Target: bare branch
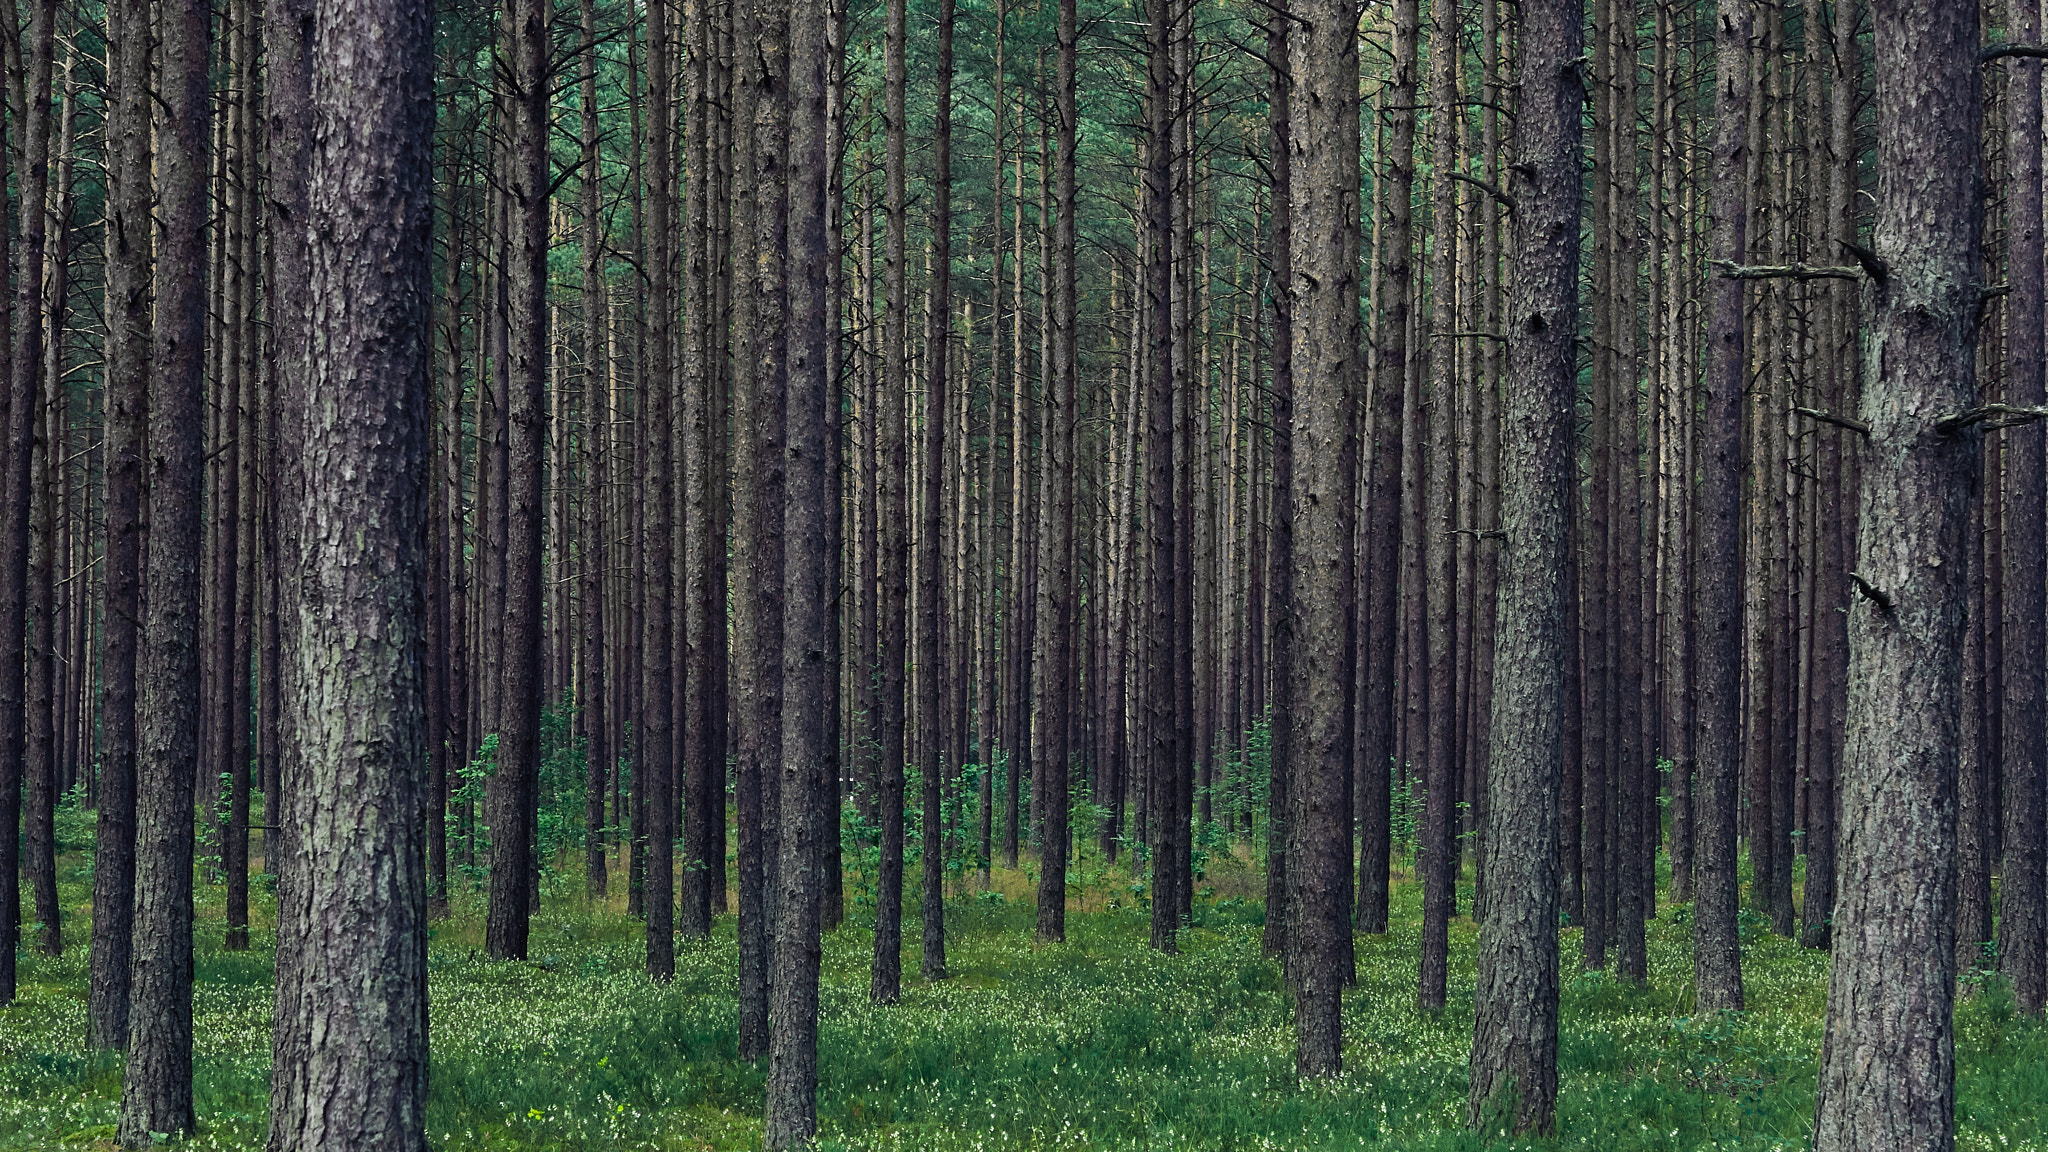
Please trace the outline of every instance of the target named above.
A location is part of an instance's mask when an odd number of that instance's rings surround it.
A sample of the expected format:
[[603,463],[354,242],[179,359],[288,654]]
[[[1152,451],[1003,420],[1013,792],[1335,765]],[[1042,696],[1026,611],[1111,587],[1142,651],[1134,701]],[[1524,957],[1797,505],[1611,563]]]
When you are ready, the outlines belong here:
[[2048,45],[2008,43],[1989,45],[1979,52],[1979,64],[1988,64],[2000,59],[2016,57],[2027,58],[2048,59]]
[[2017,406],[1993,403],[1979,406],[1957,414],[1938,418],[1935,425],[1937,431],[1943,434],[1950,434],[1980,423],[1988,429],[1997,429],[2017,426],[2048,418],[2048,406]]
[[1866,580],[1862,575],[1852,572],[1850,578],[1859,592],[1874,604],[1883,615],[1890,617],[1893,613],[1893,604],[1889,595]]
[[1709,260],[1722,278],[1738,280],[1756,280],[1782,278],[1805,280],[1828,278],[1859,280],[1866,274],[1862,268],[1849,266],[1818,266],[1801,263],[1779,266],[1754,266],[1740,265],[1724,260]]
[[1846,429],[1867,436],[1871,429],[1867,423],[1850,417],[1839,416],[1811,408],[1794,406],[1790,411],[1817,421]]

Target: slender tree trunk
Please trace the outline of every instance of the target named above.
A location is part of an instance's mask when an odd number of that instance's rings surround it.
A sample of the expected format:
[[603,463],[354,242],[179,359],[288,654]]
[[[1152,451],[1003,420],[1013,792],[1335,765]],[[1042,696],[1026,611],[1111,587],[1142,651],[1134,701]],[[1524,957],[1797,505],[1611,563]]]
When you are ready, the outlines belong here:
[[[1743,1003],[1737,920],[1736,840],[1740,775],[1741,540],[1738,505],[1741,482],[1741,406],[1746,370],[1742,281],[1718,277],[1710,285],[1699,540],[1703,558],[1715,558],[1699,567],[1696,616],[1700,630],[1696,644],[1699,739],[1695,869],[1695,981],[1701,1010],[1740,1009]],[[1748,0],[1719,0],[1715,33],[1716,52],[1714,164],[1709,210],[1714,259],[1739,264],[1745,257],[1748,106],[1751,98],[1750,37],[1752,18]]]
[[1288,841],[1287,968],[1296,1001],[1297,1072],[1308,1077],[1335,1076],[1341,1069],[1341,990],[1347,975],[1343,944],[1349,933],[1349,813],[1348,632],[1355,449],[1346,433],[1359,337],[1358,70],[1356,10],[1349,0],[1317,0],[1298,6],[1306,22],[1289,34],[1289,66],[1295,90],[1290,105],[1291,222],[1293,247],[1285,282],[1293,307],[1293,340],[1300,383],[1291,410],[1289,437],[1294,454],[1292,502],[1299,546],[1293,549],[1292,601],[1282,605],[1292,622],[1292,654],[1284,673],[1292,682]]
[[663,982],[674,972],[673,914],[674,884],[671,696],[673,690],[671,584],[673,481],[669,436],[676,301],[672,247],[674,234],[673,93],[672,17],[666,0],[658,0],[648,9],[648,166],[647,327],[643,356],[636,362],[636,433],[640,436],[639,485],[641,610],[634,784],[642,825],[636,837],[636,867],[644,869],[642,911],[646,921],[646,962],[650,977]]
[[1455,342],[1448,336],[1456,327],[1454,275],[1458,236],[1454,185],[1448,174],[1457,166],[1457,20],[1453,0],[1433,0],[1431,15],[1431,78],[1434,247],[1431,273],[1430,378],[1426,412],[1430,438],[1423,520],[1424,571],[1420,593],[1427,598],[1427,696],[1425,747],[1423,751],[1424,814],[1419,855],[1425,890],[1418,1001],[1424,1012],[1442,1009],[1446,998],[1449,920],[1454,910],[1457,867],[1455,751],[1452,742],[1456,702],[1454,698],[1452,624],[1455,575],[1452,569],[1454,430]]
[[919,688],[917,728],[923,789],[921,974],[928,980],[945,979],[944,852],[942,846],[941,787],[949,772],[940,713],[945,674],[940,640],[945,621],[941,593],[942,478],[944,474],[951,300],[951,176],[954,0],[938,0],[936,108],[933,132],[932,219],[932,270],[928,297],[926,418],[921,537],[923,548],[918,554]]
[[1042,836],[1036,936],[1044,942],[1064,941],[1069,829],[1069,777],[1078,673],[1074,632],[1077,628],[1075,510],[1077,383],[1079,364],[1076,258],[1076,160],[1078,33],[1077,0],[1060,0],[1057,21],[1058,54],[1055,111],[1054,235],[1047,438],[1048,539],[1043,542],[1047,561],[1040,574],[1034,681],[1040,688],[1036,718],[1044,749],[1042,757],[1046,798]]
[[192,1079],[193,825],[199,715],[192,688],[199,680],[198,615],[203,414],[208,146],[211,105],[208,83],[209,4],[166,5],[159,14],[164,61],[159,94],[166,120],[157,135],[162,232],[149,401],[150,510],[144,662],[140,679],[136,888],[132,1000],[119,1134],[124,1147],[148,1147],[155,1133],[186,1133],[195,1128]]
[[545,518],[542,478],[547,439],[545,385],[547,374],[546,262],[549,236],[549,10],[536,0],[525,0],[507,14],[512,91],[507,95],[510,138],[506,158],[507,265],[505,271],[507,343],[506,467],[501,505],[505,518],[504,587],[497,765],[487,787],[486,806],[491,835],[491,890],[485,948],[494,959],[525,958],[534,856],[532,834],[538,775],[540,713],[542,709],[542,540]]
[[1149,352],[1146,358],[1146,512],[1151,580],[1150,622],[1147,628],[1146,722],[1152,862],[1151,947],[1176,953],[1179,922],[1172,833],[1179,766],[1175,736],[1172,664],[1175,632],[1174,493],[1172,365],[1176,336],[1172,321],[1173,77],[1170,0],[1147,0],[1148,26],[1147,118],[1144,240]]
[[[11,560],[17,547],[26,548],[25,597],[10,601],[18,610],[26,599],[26,620],[18,614],[0,637],[0,653],[14,652],[0,697],[10,696],[16,672],[26,672],[21,693],[10,698],[15,721],[0,746],[0,758],[12,757],[12,768],[0,766],[0,783],[14,799],[17,785],[4,783],[12,771],[27,776],[28,871],[33,886],[40,950],[51,956],[61,953],[61,929],[57,895],[54,814],[56,791],[53,691],[54,638],[52,525],[56,443],[45,413],[52,405],[43,388],[61,393],[61,380],[44,380],[44,282],[51,131],[50,96],[56,7],[53,0],[37,0],[28,7],[28,26],[21,30],[26,103],[18,131],[22,165],[19,175],[21,230],[15,288],[20,319],[12,352],[13,407],[9,409],[8,534],[4,547],[9,571],[0,578],[0,601],[9,596],[16,573]],[[0,866],[12,867],[13,852],[0,854]],[[14,440],[15,429],[27,429],[27,440]],[[12,996],[11,980],[0,1004]],[[9,705],[0,704],[1,724]],[[18,499],[12,485],[22,484]]]
[[826,839],[838,835],[826,803],[829,782],[837,774],[836,727],[827,680],[838,673],[825,639],[833,628],[829,574],[838,542],[831,530],[829,505],[838,499],[837,477],[828,472],[826,438],[835,431],[827,410],[838,391],[827,373],[829,330],[826,221],[827,183],[825,17],[821,0],[801,0],[791,6],[786,33],[788,158],[787,460],[782,655],[779,869],[774,938],[765,1146],[775,1150],[808,1146],[817,1131],[816,1109],[821,903],[827,891],[821,871],[828,857]]
[[1367,666],[1361,674],[1367,686],[1362,715],[1366,820],[1360,832],[1358,920],[1361,930],[1378,933],[1387,931],[1391,836],[1390,787],[1396,759],[1395,657],[1398,646],[1403,435],[1403,382],[1409,373],[1407,340],[1412,277],[1411,201],[1413,193],[1420,15],[1417,0],[1395,0],[1393,7],[1393,73],[1385,102],[1391,114],[1384,229],[1380,245],[1381,288],[1376,297],[1381,333],[1371,412],[1372,459],[1366,518],[1371,549],[1364,583],[1366,590]]
[[881,487],[880,691],[875,720],[879,778],[881,836],[870,996],[877,1003],[894,1003],[900,998],[903,876],[904,725],[908,544],[906,397],[909,383],[906,349],[908,315],[906,264],[907,195],[906,176],[906,82],[907,0],[886,0],[884,101],[886,234],[884,267],[883,365],[878,416],[884,445]]
[[1841,799],[1841,874],[1816,1113],[1815,1148],[1948,1149],[1954,1141],[1953,920],[1957,715],[1965,604],[1963,538],[1980,433],[1939,421],[1976,403],[1973,330],[1984,293],[1975,256],[1983,218],[1977,14],[1957,5],[1904,0],[1874,5],[1879,187],[1872,247],[1883,274],[1869,289],[1873,311],[1861,416],[1869,425],[1855,581],[1861,594],[1851,608],[1848,743]]
[[[1294,661],[1293,446],[1292,440],[1294,301],[1288,282],[1293,264],[1293,221],[1291,22],[1284,13],[1269,13],[1266,30],[1271,90],[1269,120],[1272,192],[1271,267],[1276,270],[1269,391],[1273,462],[1269,498],[1272,508],[1269,553],[1272,643],[1270,659],[1275,670],[1269,718],[1269,769],[1267,807],[1267,896],[1262,948],[1268,954],[1290,958],[1288,882],[1290,797],[1294,734]],[[1130,419],[1135,423],[1140,415],[1135,405]]]
[[1550,1131],[1554,1125],[1559,1007],[1558,868],[1559,798],[1572,636],[1568,628],[1570,520],[1575,480],[1576,363],[1573,343],[1578,327],[1583,79],[1569,63],[1582,56],[1582,0],[1546,0],[1521,7],[1518,64],[1523,80],[1514,128],[1516,210],[1510,216],[1517,262],[1510,301],[1501,519],[1504,538],[1494,696],[1481,927],[1467,1124],[1483,1133]]
[[607,318],[603,226],[600,214],[601,166],[596,68],[598,50],[595,0],[580,0],[579,9],[583,38],[580,84],[582,173],[580,213],[581,223],[583,362],[580,429],[582,538],[577,557],[581,595],[579,628],[581,663],[578,706],[588,741],[585,824],[586,895],[602,900],[608,888],[605,830],[605,797],[612,758],[605,716],[606,707],[603,610],[607,556],[603,510],[607,487],[607,461],[601,445],[610,417],[606,394],[605,322]]
[[[2048,879],[2044,875],[2045,820],[2044,785],[2048,785],[2048,679],[2044,679],[2044,607],[2048,607],[2048,583],[2044,583],[2043,429],[2034,423],[2005,432],[2006,480],[2010,493],[2004,539],[2004,861],[2000,888],[1999,961],[2021,1011],[2040,1016],[2048,986]],[[2008,178],[2004,222],[2007,266],[2005,403],[2037,407],[2044,402],[2043,379],[2042,118],[2041,63],[2017,57],[2003,62]],[[2007,35],[2017,43],[2038,43],[2041,26],[2038,0],[2009,0]]]

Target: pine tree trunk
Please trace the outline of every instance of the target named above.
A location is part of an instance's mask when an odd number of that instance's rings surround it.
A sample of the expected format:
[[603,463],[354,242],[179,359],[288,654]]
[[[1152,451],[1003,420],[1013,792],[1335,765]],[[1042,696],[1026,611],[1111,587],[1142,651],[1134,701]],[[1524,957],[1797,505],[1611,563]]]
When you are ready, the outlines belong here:
[[838,549],[829,507],[838,500],[837,477],[828,470],[826,438],[835,432],[828,410],[838,391],[827,371],[828,345],[837,335],[828,329],[827,167],[825,18],[820,0],[801,0],[790,7],[786,32],[788,161],[787,206],[787,452],[782,673],[779,847],[765,1134],[767,1149],[807,1147],[816,1133],[821,902],[827,890],[821,872],[838,829],[826,804],[829,782],[837,774],[837,728],[827,680],[837,675],[836,662],[827,660],[832,619],[831,558]]
[[1148,332],[1146,408],[1146,513],[1151,589],[1146,640],[1145,738],[1148,750],[1148,809],[1152,858],[1151,947],[1167,953],[1176,952],[1179,921],[1172,833],[1179,768],[1174,719],[1175,688],[1171,672],[1177,619],[1175,611],[1173,409],[1172,370],[1176,335],[1172,321],[1173,107],[1170,0],[1147,0],[1148,28],[1147,113],[1144,254]]
[[[430,19],[421,8],[381,0],[317,4],[312,29],[306,285],[321,354],[303,360],[305,386],[291,392],[307,485],[296,509],[303,548],[292,583],[305,590],[286,695],[299,745],[282,819],[298,829],[279,879],[281,934],[299,942],[279,968],[277,1061],[273,1067],[269,1147],[277,1152],[319,1149],[425,1149],[427,1059],[425,805],[430,792],[424,722],[422,583],[425,572],[427,467],[433,55]],[[542,31],[542,9],[530,2],[523,15],[528,30]]]
[[[903,896],[906,611],[908,607],[907,400],[909,381],[906,353],[908,315],[906,264],[907,204],[906,167],[906,78],[907,0],[888,0],[886,5],[885,64],[885,240],[883,354],[879,416],[884,458],[881,466],[880,691],[875,722],[879,775],[881,836],[870,999],[883,1005],[898,1001],[901,991],[902,904]],[[1010,857],[1014,861],[1014,799]]]
[[643,873],[641,909],[646,921],[646,962],[650,977],[663,982],[674,972],[673,915],[674,886],[671,694],[673,689],[671,580],[673,480],[669,437],[676,302],[672,248],[674,233],[674,137],[669,109],[673,103],[672,17],[665,0],[648,9],[648,149],[647,330],[643,356],[636,363],[636,432],[639,438],[640,593],[642,598],[637,656],[639,664],[634,782],[641,826],[635,833],[635,867]]
[[507,95],[510,138],[506,158],[507,265],[505,271],[507,392],[504,482],[500,504],[505,526],[504,583],[497,763],[486,792],[487,820],[491,830],[491,892],[486,937],[486,952],[497,960],[525,958],[535,857],[532,836],[538,774],[540,713],[543,706],[542,541],[546,515],[542,479],[547,440],[546,378],[548,354],[546,296],[549,225],[549,10],[528,0],[507,13],[512,90]]
[[[1699,630],[1696,646],[1699,744],[1695,836],[1695,981],[1701,1010],[1741,1009],[1743,1002],[1737,922],[1736,842],[1740,777],[1740,660],[1742,649],[1740,497],[1742,401],[1746,372],[1742,281],[1719,277],[1710,284],[1699,536],[1702,560],[1696,592]],[[1751,93],[1749,42],[1752,19],[1747,0],[1720,0],[1716,22],[1716,93],[1712,183],[1709,210],[1714,260],[1742,263],[1746,252],[1747,119]]]
[[1840,874],[1814,1142],[1822,1152],[1853,1148],[1947,1149],[1954,1141],[1953,926],[1957,717],[1965,601],[1964,535],[1979,431],[1939,423],[1976,403],[1973,332],[1984,289],[1975,256],[1983,217],[1977,17],[1967,6],[1904,0],[1874,6],[1879,182],[1872,247],[1883,274],[1867,290],[1872,306],[1861,417],[1869,424],[1855,581],[1860,593],[1850,610],[1849,720],[1841,799]]
[[211,100],[208,85],[209,4],[189,3],[160,9],[160,35],[164,56],[159,96],[165,119],[157,133],[162,243],[159,254],[149,407],[149,535],[144,653],[140,679],[136,885],[132,1000],[119,1135],[124,1147],[145,1147],[159,1134],[193,1131],[192,1043],[194,790],[198,748],[199,610],[202,468],[208,147]]
[[1571,713],[1570,548],[1575,463],[1576,366],[1573,342],[1578,326],[1583,79],[1569,63],[1582,57],[1583,0],[1546,0],[1522,6],[1517,53],[1523,82],[1514,127],[1516,209],[1510,216],[1517,265],[1506,313],[1509,337],[1503,437],[1501,525],[1503,538],[1488,805],[1474,1032],[1466,1123],[1485,1134],[1548,1132],[1554,1127],[1559,1007],[1559,828],[1574,815],[1559,806],[1565,719]]
[[1043,543],[1047,562],[1039,575],[1034,683],[1040,687],[1036,718],[1045,751],[1042,756],[1046,798],[1041,846],[1036,937],[1043,942],[1064,941],[1069,829],[1068,775],[1072,749],[1077,678],[1075,639],[1076,555],[1075,532],[1076,412],[1079,363],[1076,260],[1076,160],[1078,28],[1075,0],[1060,0],[1057,21],[1058,52],[1054,131],[1057,154],[1053,181],[1055,210],[1048,403],[1047,504],[1048,537]]
[[[2044,893],[2045,788],[2048,782],[2048,730],[2044,730],[2044,709],[2048,709],[2048,679],[2044,679],[2044,607],[2048,602],[2044,573],[2043,429],[2034,423],[2004,432],[2006,482],[2014,495],[2006,511],[2005,545],[2004,796],[2003,878],[1999,888],[1999,962],[2022,1012],[2040,1016],[2048,986],[2048,893]],[[2019,58],[2004,61],[2008,176],[2005,223],[2007,269],[2005,403],[2039,407],[2048,397],[2043,392],[2042,122],[2041,63]],[[2038,43],[2041,26],[2038,0],[2009,0],[2007,35],[2016,43]]]
[[1350,771],[1349,680],[1352,646],[1348,644],[1356,451],[1345,431],[1354,396],[1355,350],[1359,342],[1358,69],[1356,10],[1348,0],[1321,0],[1299,6],[1307,22],[1290,31],[1288,60],[1295,90],[1289,104],[1292,254],[1285,284],[1293,305],[1293,342],[1298,379],[1290,420],[1295,531],[1291,598],[1280,606],[1291,618],[1291,727],[1288,829],[1287,971],[1296,1001],[1297,1073],[1315,1078],[1341,1072],[1341,990],[1348,974],[1343,943],[1349,932],[1349,808],[1344,787]]
[[945,677],[941,636],[946,625],[941,586],[942,480],[944,473],[951,301],[951,178],[954,0],[940,0],[938,15],[932,195],[932,270],[928,287],[926,407],[920,536],[923,549],[917,553],[918,667],[918,757],[923,785],[921,854],[921,972],[926,980],[945,979],[944,851],[942,845],[942,785],[949,775],[942,721],[942,700]]

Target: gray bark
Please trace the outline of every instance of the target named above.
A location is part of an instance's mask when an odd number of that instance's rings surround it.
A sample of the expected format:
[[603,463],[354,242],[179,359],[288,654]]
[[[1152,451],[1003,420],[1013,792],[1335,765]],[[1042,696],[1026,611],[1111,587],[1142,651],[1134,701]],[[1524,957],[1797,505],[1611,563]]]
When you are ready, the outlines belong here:
[[1293,638],[1290,665],[1280,671],[1291,679],[1287,965],[1296,1008],[1297,1071],[1304,1076],[1333,1076],[1341,1071],[1341,991],[1349,975],[1345,946],[1349,936],[1349,807],[1345,785],[1350,770],[1349,673],[1352,645],[1348,643],[1356,450],[1347,434],[1359,333],[1359,157],[1357,10],[1350,0],[1311,0],[1295,7],[1302,20],[1289,36],[1292,261],[1284,280],[1293,309],[1292,349],[1295,378],[1291,425],[1294,541],[1291,602],[1277,606],[1291,618]]
[[1510,217],[1517,262],[1507,314],[1510,335],[1502,441],[1502,555],[1495,664],[1482,906],[1467,1123],[1484,1131],[1547,1132],[1553,1124],[1557,1079],[1560,778],[1572,635],[1567,631],[1576,392],[1573,342],[1578,321],[1583,79],[1570,63],[1581,56],[1583,0],[1548,0],[1522,6],[1518,65],[1523,83],[1514,128],[1516,210]]
[[1854,579],[1862,592],[1850,607],[1850,670],[1831,975],[1816,1110],[1815,1148],[1823,1152],[1869,1147],[1941,1152],[1954,1146],[1953,938],[1959,690],[1966,603],[1964,537],[1980,435],[1966,427],[1943,433],[1935,422],[1976,402],[1974,334],[1983,291],[1976,254],[1983,214],[1977,14],[1970,8],[1933,0],[1898,0],[1874,5],[1879,181],[1872,247],[1884,275],[1872,285],[1860,415],[1868,422]]
[[312,12],[306,220],[309,336],[302,388],[291,392],[307,484],[298,503],[297,618],[284,695],[298,745],[279,818],[297,830],[279,874],[281,932],[300,942],[280,971],[270,1146],[275,1152],[425,1149],[427,1051],[425,805],[429,792],[423,681],[429,335],[433,31],[426,8],[403,0],[317,0]]

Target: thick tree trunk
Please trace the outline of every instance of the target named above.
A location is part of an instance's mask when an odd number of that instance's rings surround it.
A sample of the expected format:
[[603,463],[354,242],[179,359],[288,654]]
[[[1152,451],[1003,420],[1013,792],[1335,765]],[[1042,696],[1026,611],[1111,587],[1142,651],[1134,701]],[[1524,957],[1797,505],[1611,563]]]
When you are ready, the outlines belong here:
[[[276,1152],[425,1148],[427,1035],[425,825],[429,759],[424,737],[422,578],[425,572],[428,396],[433,56],[431,23],[423,7],[391,0],[316,0],[311,36],[306,301],[318,319],[302,387],[291,392],[307,480],[298,513],[300,611],[286,697],[299,747],[281,818],[299,830],[279,876],[281,933],[299,942],[279,971],[276,1042],[269,1147]],[[540,4],[528,0],[523,17],[534,32],[543,28]]]
[[1882,274],[1869,289],[1874,303],[1860,416],[1870,425],[1860,504],[1861,531],[1854,579],[1860,593],[1850,611],[1850,665],[1847,743],[1841,794],[1840,889],[1816,1112],[1815,1147],[1823,1152],[1872,1146],[1940,1152],[1954,1140],[1953,905],[1958,692],[1966,594],[1963,537],[1980,439],[1976,429],[1941,423],[1975,404],[1974,329],[1984,290],[1976,257],[1983,212],[1980,176],[1978,21],[1972,9],[1926,0],[1902,0],[1874,6],[1879,181],[1872,247]]
[[1581,57],[1583,0],[1548,0],[1522,6],[1518,61],[1523,81],[1514,128],[1516,210],[1510,216],[1517,263],[1507,315],[1509,334],[1501,504],[1502,554],[1487,821],[1476,1002],[1467,1123],[1483,1133],[1549,1131],[1554,1125],[1559,1004],[1558,864],[1559,792],[1571,649],[1576,641],[1567,629],[1576,405],[1574,338],[1578,325],[1583,79],[1570,63]]

